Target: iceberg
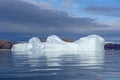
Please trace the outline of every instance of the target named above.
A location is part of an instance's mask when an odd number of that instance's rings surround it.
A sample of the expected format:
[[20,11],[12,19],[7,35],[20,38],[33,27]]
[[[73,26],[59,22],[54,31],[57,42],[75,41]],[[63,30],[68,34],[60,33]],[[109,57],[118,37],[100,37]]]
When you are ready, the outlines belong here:
[[60,52],[65,51],[104,51],[104,40],[105,42],[104,38],[100,37],[102,36],[96,35],[88,35],[87,37],[83,37],[73,42],[66,42],[61,39],[57,36],[55,35],[51,35],[50,37],[49,35],[46,41],[47,42],[41,42],[39,38],[35,37],[32,37],[29,41],[25,43],[21,43],[15,44],[13,45],[11,51],[16,52],[21,52],[36,51],[62,51]]

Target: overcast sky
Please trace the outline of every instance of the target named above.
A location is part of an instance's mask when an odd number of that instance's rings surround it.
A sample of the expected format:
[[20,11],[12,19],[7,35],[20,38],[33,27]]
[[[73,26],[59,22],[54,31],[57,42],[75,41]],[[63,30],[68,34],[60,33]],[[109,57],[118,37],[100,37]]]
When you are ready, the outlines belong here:
[[97,34],[103,37],[108,41],[116,41],[120,42],[120,0],[0,0],[0,38],[3,39],[18,41],[19,40],[26,40],[33,36],[36,36],[40,38],[45,38],[50,35],[54,34],[59,36],[63,38],[76,39],[81,38],[79,37],[85,36],[91,34]]

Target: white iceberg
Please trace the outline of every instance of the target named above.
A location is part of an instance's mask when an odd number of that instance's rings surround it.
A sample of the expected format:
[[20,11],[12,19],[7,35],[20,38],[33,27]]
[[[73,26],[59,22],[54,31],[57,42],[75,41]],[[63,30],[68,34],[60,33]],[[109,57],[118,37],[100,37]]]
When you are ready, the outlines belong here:
[[57,36],[55,35],[51,35],[53,36],[48,36],[48,37],[46,41],[47,42],[41,42],[39,38],[35,37],[31,38],[27,43],[20,43],[13,45],[12,49],[10,49],[14,52],[19,52],[34,51],[104,51],[104,42],[105,40],[101,37],[97,35],[88,35],[90,36],[80,38],[80,39],[73,42],[66,42],[61,39]]

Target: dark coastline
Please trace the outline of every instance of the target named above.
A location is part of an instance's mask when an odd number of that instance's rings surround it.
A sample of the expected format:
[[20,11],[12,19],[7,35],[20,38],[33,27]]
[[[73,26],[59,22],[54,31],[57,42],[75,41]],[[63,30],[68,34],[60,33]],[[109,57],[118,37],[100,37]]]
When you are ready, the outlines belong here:
[[16,43],[11,41],[5,40],[0,40],[0,49],[11,49],[12,47],[12,46]]

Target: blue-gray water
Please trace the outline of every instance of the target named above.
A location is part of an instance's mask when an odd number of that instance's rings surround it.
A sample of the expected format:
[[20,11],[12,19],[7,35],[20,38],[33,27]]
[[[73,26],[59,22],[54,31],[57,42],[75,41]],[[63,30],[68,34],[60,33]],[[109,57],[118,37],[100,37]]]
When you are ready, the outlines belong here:
[[114,51],[96,52],[51,52],[45,52],[41,53],[36,52],[20,53],[12,53],[9,51],[0,51],[0,80],[120,80],[120,51]]

